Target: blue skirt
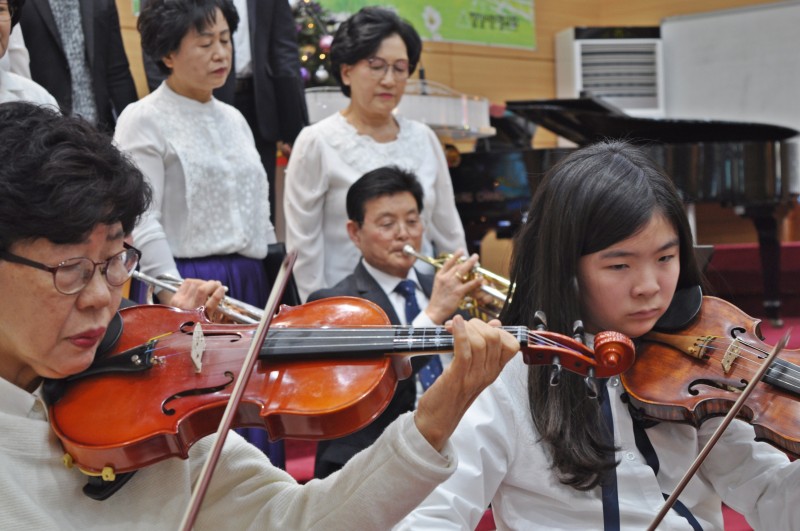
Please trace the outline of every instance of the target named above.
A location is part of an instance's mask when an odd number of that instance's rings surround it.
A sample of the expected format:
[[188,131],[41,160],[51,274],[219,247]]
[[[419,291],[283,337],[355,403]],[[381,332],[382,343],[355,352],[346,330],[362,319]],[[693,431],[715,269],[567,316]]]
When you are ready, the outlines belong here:
[[[182,278],[192,278],[218,280],[228,287],[227,296],[263,309],[266,304],[271,287],[266,271],[263,260],[244,257],[240,255],[226,255],[187,259],[174,259]],[[269,442],[266,430],[255,428],[242,428],[235,431],[264,452],[275,466],[285,469],[285,455],[283,441]],[[145,303],[147,286],[132,280],[131,289],[131,299],[140,303]]]

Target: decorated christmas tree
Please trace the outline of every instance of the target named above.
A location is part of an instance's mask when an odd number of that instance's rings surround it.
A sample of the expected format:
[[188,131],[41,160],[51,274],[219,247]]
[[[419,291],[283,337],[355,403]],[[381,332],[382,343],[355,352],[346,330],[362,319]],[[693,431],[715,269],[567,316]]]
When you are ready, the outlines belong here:
[[312,0],[301,0],[293,7],[293,11],[298,37],[298,43],[301,65],[301,73],[306,87],[327,86],[335,86],[336,82],[331,73],[331,66],[329,54],[334,32],[338,26],[339,21],[333,17],[318,3]]

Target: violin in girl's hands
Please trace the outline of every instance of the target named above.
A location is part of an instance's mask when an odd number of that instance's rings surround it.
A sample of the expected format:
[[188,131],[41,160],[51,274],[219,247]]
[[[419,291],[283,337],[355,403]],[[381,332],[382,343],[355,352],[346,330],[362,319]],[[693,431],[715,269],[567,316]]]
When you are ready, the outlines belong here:
[[[186,457],[193,442],[216,431],[256,326],[211,323],[201,310],[184,311],[155,304],[121,309],[123,331],[112,353],[101,357],[86,371],[61,382],[61,389],[50,397],[50,422],[70,460],[89,473],[102,473],[105,480],[173,456]],[[334,297],[294,307],[283,306],[273,320],[255,370],[248,383],[233,424],[237,427],[264,427],[272,440],[284,438],[322,439],[340,437],[364,427],[382,412],[393,396],[397,379],[411,375],[410,354],[453,351],[453,338],[444,327],[422,328],[392,326],[379,305],[353,297]],[[519,340],[526,363],[562,367],[590,378],[617,375],[632,365],[635,350],[629,338],[607,331],[596,336],[594,351],[577,339],[542,330],[529,330],[524,327],[505,327]]]
[[[654,330],[643,337],[634,366],[622,375],[622,382],[633,407],[646,417],[657,420],[683,422],[698,426],[709,417],[725,415],[773,348],[764,343],[759,320],[752,318],[730,303],[714,297],[704,296],[701,302],[699,313],[679,329],[666,332]],[[753,425],[757,437],[795,455],[800,455],[800,351],[784,349],[749,397],[738,417]]]

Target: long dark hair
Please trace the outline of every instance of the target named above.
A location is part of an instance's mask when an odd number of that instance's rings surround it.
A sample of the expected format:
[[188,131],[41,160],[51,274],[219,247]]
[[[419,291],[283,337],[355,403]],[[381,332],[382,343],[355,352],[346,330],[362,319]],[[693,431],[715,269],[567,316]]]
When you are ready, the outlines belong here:
[[[570,335],[572,323],[581,318],[579,294],[576,281],[580,257],[606,248],[633,235],[645,226],[654,213],[661,213],[671,222],[680,239],[680,273],[678,288],[701,284],[701,275],[694,258],[691,233],[681,200],[671,180],[638,148],[624,142],[606,141],[575,151],[550,170],[538,188],[532,200],[526,223],[515,238],[511,269],[511,280],[515,287],[512,299],[501,316],[503,322],[533,326],[535,312],[543,309],[548,319],[548,329]],[[585,384],[580,376],[565,373],[559,386],[549,386],[549,369],[530,366],[528,392],[532,419],[541,439],[552,455],[552,466],[561,482],[580,490],[589,490],[600,484],[606,474],[616,466],[613,439],[603,424],[598,401],[587,397]]]

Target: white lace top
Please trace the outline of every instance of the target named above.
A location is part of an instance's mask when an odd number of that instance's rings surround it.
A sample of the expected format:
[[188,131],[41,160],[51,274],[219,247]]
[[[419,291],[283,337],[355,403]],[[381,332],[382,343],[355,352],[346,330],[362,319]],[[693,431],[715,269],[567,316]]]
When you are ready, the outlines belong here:
[[424,124],[398,117],[399,131],[397,139],[391,142],[379,143],[369,136],[360,134],[339,112],[302,130],[295,143],[287,170],[284,200],[287,248],[299,251],[294,270],[302,300],[315,290],[332,286],[352,272],[361,254],[348,237],[346,229],[347,216],[345,202],[349,186],[367,172],[385,165],[396,165],[415,174],[422,185],[424,193],[422,217],[426,228],[422,251],[427,254],[449,252],[466,247],[464,231],[456,208],[451,180],[442,148],[433,131]]
[[134,245],[143,251],[142,272],[152,276],[167,273],[178,276],[173,257],[192,258],[236,253],[252,258],[266,257],[268,244],[276,241],[275,232],[269,217],[268,182],[249,127],[241,113],[233,107],[215,99],[205,103],[181,96],[163,83],[156,91],[127,107],[120,116],[115,131],[115,139],[121,149],[127,151],[152,185],[154,192],[153,204],[133,233]]

